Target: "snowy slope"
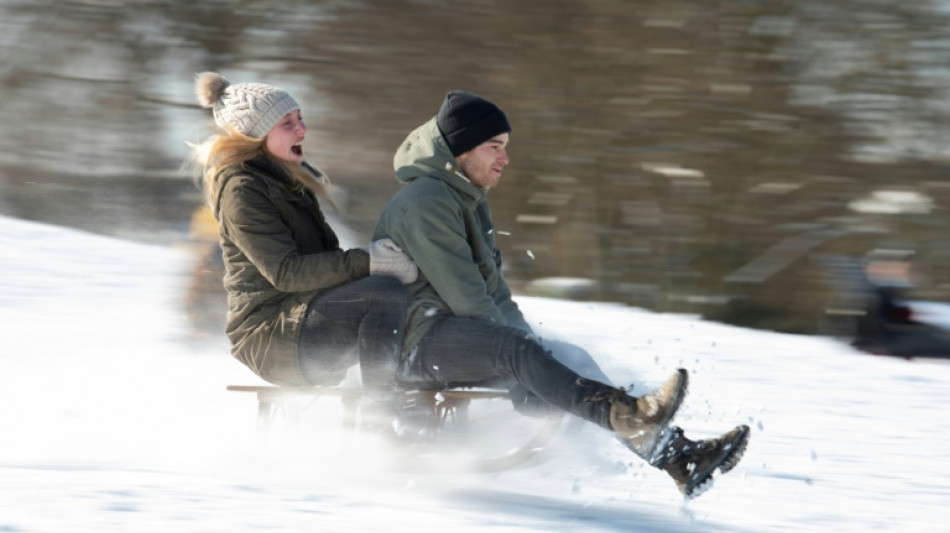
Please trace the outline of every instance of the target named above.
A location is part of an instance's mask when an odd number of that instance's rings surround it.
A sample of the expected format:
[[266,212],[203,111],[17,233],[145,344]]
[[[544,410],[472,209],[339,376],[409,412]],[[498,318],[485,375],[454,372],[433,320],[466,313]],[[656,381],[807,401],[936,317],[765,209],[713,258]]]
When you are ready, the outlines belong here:
[[[529,468],[482,475],[440,463],[406,462],[378,441],[348,439],[327,422],[301,434],[278,432],[265,441],[254,434],[254,396],[225,392],[226,384],[259,382],[228,355],[224,341],[192,343],[180,302],[191,258],[185,251],[142,245],[0,217],[0,268],[8,285],[0,293],[0,398],[0,532],[402,531],[555,532],[808,531],[949,531],[950,473],[950,364],[869,357],[829,340],[742,330],[680,316],[659,315],[615,305],[523,298],[519,301],[538,328],[587,347],[618,383],[636,383],[639,390],[652,388],[678,365],[692,371],[691,392],[676,420],[691,436],[708,437],[742,421],[754,427],[752,441],[743,463],[702,497],[685,504],[664,474],[644,467],[606,434],[589,426],[544,461]],[[334,404],[314,409],[332,420]]]

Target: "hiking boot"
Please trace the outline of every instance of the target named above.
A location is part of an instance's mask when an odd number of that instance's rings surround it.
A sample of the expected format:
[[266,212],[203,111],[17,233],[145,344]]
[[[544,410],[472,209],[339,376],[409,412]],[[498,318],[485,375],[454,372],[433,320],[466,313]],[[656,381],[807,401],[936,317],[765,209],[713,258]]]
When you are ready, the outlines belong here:
[[654,465],[656,451],[664,449],[669,439],[668,423],[673,417],[686,395],[688,382],[688,375],[685,369],[678,369],[661,387],[641,397],[632,397],[622,389],[613,389],[608,396],[610,403],[609,420],[612,428],[618,435],[621,441],[637,455]]
[[726,473],[738,464],[747,446],[750,434],[749,426],[741,425],[717,438],[695,441],[686,438],[681,428],[675,427],[670,428],[671,437],[653,465],[666,471],[673,479],[681,493],[687,498],[694,498],[709,489],[712,484],[714,471],[718,469],[722,473]]

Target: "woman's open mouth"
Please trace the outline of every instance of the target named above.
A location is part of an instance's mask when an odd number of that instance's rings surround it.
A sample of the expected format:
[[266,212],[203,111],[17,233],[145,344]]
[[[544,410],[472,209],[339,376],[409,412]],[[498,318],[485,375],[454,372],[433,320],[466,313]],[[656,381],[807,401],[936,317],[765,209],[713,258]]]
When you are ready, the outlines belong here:
[[294,145],[291,147],[291,151],[294,155],[298,156],[302,156],[303,153],[302,146],[298,144],[299,145]]

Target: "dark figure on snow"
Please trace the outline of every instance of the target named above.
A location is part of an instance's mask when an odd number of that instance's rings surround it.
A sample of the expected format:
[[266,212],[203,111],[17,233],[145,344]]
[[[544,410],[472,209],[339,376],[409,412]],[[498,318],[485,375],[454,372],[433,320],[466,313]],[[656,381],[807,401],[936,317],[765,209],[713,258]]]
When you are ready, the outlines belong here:
[[950,332],[916,319],[908,299],[913,284],[911,280],[915,254],[907,251],[897,250],[874,250],[865,259],[865,274],[867,293],[864,309],[857,319],[853,346],[868,353],[904,357],[950,357]]
[[612,387],[587,352],[573,345],[546,343],[537,337],[521,313],[502,274],[502,258],[495,242],[494,226],[487,199],[488,190],[497,186],[508,161],[507,150],[511,129],[506,115],[495,104],[466,91],[449,92],[437,115],[410,133],[394,155],[396,178],[404,184],[385,209],[378,222],[373,239],[391,239],[412,258],[420,270],[419,279],[409,285],[408,326],[397,374],[399,382],[415,388],[503,383],[510,387],[516,402],[562,409],[608,430],[644,461],[667,472],[686,496],[696,495],[711,481],[714,470],[729,471],[745,451],[750,429],[741,425],[716,439],[692,441],[670,423],[687,392],[687,371],[679,369],[655,391],[635,398],[623,389]]

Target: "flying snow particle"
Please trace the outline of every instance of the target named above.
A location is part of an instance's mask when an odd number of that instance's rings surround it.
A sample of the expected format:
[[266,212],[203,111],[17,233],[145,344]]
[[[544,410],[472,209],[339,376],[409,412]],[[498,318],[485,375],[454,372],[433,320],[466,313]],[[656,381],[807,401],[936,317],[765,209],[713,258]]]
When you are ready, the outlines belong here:
[[529,257],[533,260],[536,258],[531,250],[527,250],[526,252]]

